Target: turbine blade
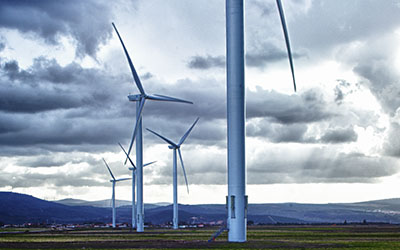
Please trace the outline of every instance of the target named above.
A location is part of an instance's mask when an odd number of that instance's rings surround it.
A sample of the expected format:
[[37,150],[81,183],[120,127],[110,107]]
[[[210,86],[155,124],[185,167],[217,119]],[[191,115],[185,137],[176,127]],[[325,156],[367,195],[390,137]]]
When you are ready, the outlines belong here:
[[182,157],[181,152],[179,147],[178,150],[178,151],[181,164],[183,171],[186,184],[187,190],[188,194],[189,193],[189,189],[188,184],[186,173],[184,166]]
[[120,179],[115,180],[116,182],[128,180],[133,178],[122,178]]
[[167,138],[147,128],[146,128],[147,130],[156,135],[168,143],[173,146],[178,147],[178,145],[177,145],[173,142]]
[[113,175],[111,170],[104,158],[102,158],[110,174],[114,181],[115,179],[114,175]]
[[281,0],[276,0],[280,16],[286,44],[290,66],[293,80],[294,88],[295,93],[296,91],[296,83],[295,78],[293,61],[290,43],[289,36],[286,23],[283,9],[282,5]]
[[128,154],[120,143],[118,142],[119,145],[127,157],[127,158],[133,167],[135,170],[136,168],[136,167],[132,160],[131,159]]
[[141,94],[145,94],[144,90],[138,75],[132,62],[127,50],[119,33],[114,23],[112,23],[113,26],[118,36],[121,43],[126,56],[132,73],[133,77],[137,87],[139,90]]
[[143,165],[143,167],[150,165],[158,161],[152,161],[154,162],[150,162]]
[[195,126],[199,119],[199,117],[198,117],[193,124],[188,130],[182,137],[178,144],[179,147],[186,139],[190,133],[194,126]]
[[[136,136],[137,132],[138,125],[139,121],[140,120],[144,105],[145,101],[145,98],[142,98],[140,102],[139,110],[136,116],[138,116],[137,117],[134,129],[132,136],[131,142],[129,146],[128,153],[127,153],[129,157],[129,155],[130,153]],[[126,163],[128,159],[129,158],[127,157],[124,164],[126,164]]]
[[164,101],[179,102],[184,103],[193,104],[193,102],[184,100],[182,99],[180,99],[173,97],[166,96],[162,95],[155,94],[151,95],[148,95],[147,98],[153,100],[160,101]]

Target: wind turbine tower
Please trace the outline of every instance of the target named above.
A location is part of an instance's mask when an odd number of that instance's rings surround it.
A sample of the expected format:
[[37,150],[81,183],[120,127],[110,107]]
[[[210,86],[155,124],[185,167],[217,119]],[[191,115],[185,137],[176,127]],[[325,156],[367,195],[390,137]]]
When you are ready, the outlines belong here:
[[[136,205],[135,198],[135,189],[136,171],[137,169],[135,165],[129,156],[126,151],[120,143],[118,143],[121,148],[127,157],[132,167],[131,167],[128,169],[132,171],[132,228],[136,228],[137,227],[136,220],[137,215],[136,214],[136,208],[135,203]],[[152,161],[154,162],[147,163],[142,166],[144,167],[150,165],[156,162],[157,161]]]
[[[228,129],[227,133],[228,149],[228,194],[227,199],[228,215],[227,222],[229,231],[228,234],[228,241],[233,242],[246,242],[247,209],[248,199],[246,193],[246,172],[245,149],[245,74],[244,19],[244,0],[226,0],[226,33],[227,73],[227,125]],[[282,7],[280,0],[276,0],[278,7],[284,32],[289,58],[295,90],[296,90],[292,58],[286,24]]]
[[179,157],[184,175],[185,180],[188,193],[189,193],[188,183],[184,166],[181,152],[180,147],[186,139],[197,122],[198,122],[199,118],[197,118],[193,124],[183,136],[177,144],[173,142],[167,138],[147,128],[147,130],[159,137],[165,141],[169,144],[170,144],[168,147],[173,150],[173,229],[178,229],[178,205],[177,184],[177,152],[178,150]]
[[[139,77],[132,62],[127,50],[119,33],[114,23],[112,24],[118,36],[129,64],[132,74],[135,83],[140,93],[135,95],[129,95],[128,97],[129,101],[137,102],[136,107],[136,121],[131,140],[127,154],[129,155],[131,151],[134,142],[136,137],[136,163],[137,171],[136,169],[137,185],[137,232],[144,232],[144,215],[143,192],[143,149],[142,126],[142,113],[144,106],[146,100],[163,101],[186,103],[193,104],[192,102],[172,97],[157,94],[149,95],[145,92]],[[126,159],[125,164],[126,164],[128,159]]]
[[112,178],[110,181],[112,184],[112,227],[115,228],[116,226],[116,216],[115,199],[115,187],[116,183],[120,181],[128,180],[131,178],[127,178],[115,179],[115,178],[110,168],[107,163],[103,157],[103,160]]

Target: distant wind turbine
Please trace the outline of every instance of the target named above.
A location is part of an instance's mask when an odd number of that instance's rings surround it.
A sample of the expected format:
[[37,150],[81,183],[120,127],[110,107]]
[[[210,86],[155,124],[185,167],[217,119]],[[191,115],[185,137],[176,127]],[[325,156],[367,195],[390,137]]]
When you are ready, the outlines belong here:
[[[135,190],[136,171],[137,169],[135,165],[129,156],[126,151],[120,143],[118,143],[121,148],[127,157],[132,167],[131,167],[128,169],[132,171],[132,228],[136,228],[137,227],[136,223],[136,219],[137,215],[136,216]],[[147,163],[142,166],[144,167],[150,165],[156,162],[157,161],[152,161],[154,162]]]
[[[228,241],[233,242],[246,242],[247,208],[248,198],[246,194],[246,172],[245,149],[245,80],[244,71],[245,67],[244,58],[245,51],[244,44],[244,0],[226,0],[226,47],[227,59],[226,63],[227,69],[227,125],[228,157],[228,194],[227,199],[228,215],[227,222],[229,231],[228,234]],[[287,28],[282,5],[280,0],[276,0],[277,5],[279,12],[286,44],[293,81],[295,92],[296,90],[296,85],[292,55]]]
[[110,181],[111,183],[112,181],[112,227],[115,228],[116,226],[116,216],[115,199],[115,186],[117,182],[131,179],[132,178],[127,178],[115,179],[115,178],[110,168],[107,163],[103,157],[103,160],[112,178]]
[[[129,95],[128,97],[129,101],[137,102],[136,111],[136,121],[131,140],[127,154],[129,155],[131,151],[133,144],[136,138],[136,155],[137,177],[137,212],[138,216],[137,227],[137,232],[144,232],[144,218],[143,195],[143,152],[142,129],[142,113],[144,105],[146,100],[163,101],[186,103],[193,104],[192,102],[172,97],[161,95],[156,94],[150,95],[146,94],[142,85],[139,77],[132,62],[127,50],[119,33],[114,23],[112,23],[121,43],[133,76],[134,81],[140,93],[136,95]],[[128,159],[126,159],[125,162],[126,163]]]
[[178,211],[177,190],[177,152],[175,151],[178,151],[181,164],[186,184],[187,190],[188,194],[189,193],[189,189],[185,170],[181,153],[180,147],[186,139],[197,122],[198,122],[199,118],[197,118],[193,124],[184,135],[183,135],[178,144],[177,144],[173,142],[167,138],[147,128],[146,129],[152,133],[159,137],[165,141],[169,144],[170,144],[168,147],[173,150],[173,229],[178,229]]

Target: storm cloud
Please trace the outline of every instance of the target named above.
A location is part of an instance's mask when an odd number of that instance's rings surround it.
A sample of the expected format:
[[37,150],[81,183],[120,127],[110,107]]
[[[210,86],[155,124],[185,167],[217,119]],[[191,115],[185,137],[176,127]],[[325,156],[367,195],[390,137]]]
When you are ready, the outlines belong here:
[[[378,178],[394,174],[399,170],[399,164],[395,158],[387,157],[373,157],[358,153],[339,153],[327,148],[315,148],[311,149],[305,149],[301,150],[301,154],[295,153],[290,150],[272,149],[268,152],[260,153],[256,156],[258,160],[255,162],[249,162],[249,183],[257,184],[276,183],[314,183],[329,182],[342,183],[365,182],[373,182],[378,180]],[[284,157],[289,153],[293,156],[289,159]]]
[[6,48],[4,41],[3,43],[1,36],[0,39],[0,53],[3,49],[4,51],[5,46]]
[[[262,69],[266,67],[268,63],[273,62],[279,61],[283,59],[288,59],[287,51],[279,49],[274,46],[266,46],[258,51],[251,51],[247,52],[245,56],[246,58],[245,62],[247,67],[256,68]],[[218,68],[221,69],[225,69],[226,65],[226,60],[225,56],[210,56],[212,55],[201,56],[197,55],[190,58],[186,66],[191,69],[205,70]],[[293,58],[298,58],[301,56],[297,53],[293,53]]]
[[335,115],[335,114],[328,110],[326,102],[323,97],[319,89],[311,89],[304,92],[300,95],[286,95],[273,91],[263,90],[259,88],[254,92],[251,90],[247,92],[248,99],[247,104],[247,118],[266,117],[271,117],[277,122],[286,124],[295,123],[303,123],[323,121]]
[[336,143],[353,142],[357,141],[357,135],[353,128],[337,128],[335,129],[328,129],[325,133],[321,138],[321,141],[325,143]]
[[111,36],[112,29],[110,24],[112,15],[110,6],[103,2],[88,0],[90,1],[79,1],[75,0],[71,1],[54,1],[50,0],[32,1],[27,0],[19,1],[5,0],[0,2],[0,27],[10,29],[15,29],[22,33],[29,35],[33,34],[42,39],[47,43],[53,45],[60,43],[60,36],[72,37],[76,43],[76,55],[80,57],[87,55],[94,57],[101,44],[105,44]]
[[192,69],[197,69],[204,70],[212,68],[225,68],[226,61],[224,56],[218,56],[214,57],[210,55],[206,55],[208,56],[193,56],[189,61],[187,64],[188,67]]
[[[135,86],[117,37],[110,40],[112,33],[111,19],[117,17],[126,38],[127,47],[135,51],[134,61],[146,92],[166,95],[193,101],[193,105],[168,102],[146,102],[143,112],[143,128],[149,128],[177,142],[196,118],[201,118],[182,148],[183,157],[190,184],[226,184],[226,149],[227,141],[224,20],[223,2],[213,5],[175,1],[139,1],[135,15],[118,5],[121,15],[116,16],[115,5],[104,1],[7,1],[0,2],[0,28],[4,33],[13,35],[22,44],[9,44],[6,37],[0,36],[0,111],[1,181],[3,187],[20,187],[49,186],[61,190],[63,186],[84,187],[108,186],[108,174],[100,157],[105,157],[118,177],[128,175],[127,167],[122,167],[123,156],[116,142],[128,145],[135,121],[136,103],[128,102],[127,95],[139,93]],[[275,2],[257,0],[246,3],[246,63],[252,74],[250,86],[246,91],[246,155],[249,184],[298,183],[374,183],[385,177],[394,175],[399,172],[400,143],[397,136],[400,132],[399,118],[400,96],[397,48],[398,38],[396,31],[400,26],[399,7],[393,0],[385,4],[374,1],[318,1],[302,0],[284,2],[294,55],[299,92],[287,94],[274,90],[281,73],[272,72],[272,84],[265,86],[259,72],[270,65],[279,72],[281,63],[288,72],[286,49]],[[163,141],[143,130],[145,160],[157,160],[157,167],[145,168],[146,184],[171,184],[172,153]],[[18,46],[26,46],[25,41],[40,41],[52,52],[43,57],[18,54]],[[64,46],[65,41],[76,46],[73,59],[61,60],[55,48]],[[324,74],[333,70],[346,72],[330,78]],[[326,65],[328,69],[324,72],[315,72],[314,66]],[[179,184],[185,184],[180,171]],[[167,19],[159,13],[170,15]]]

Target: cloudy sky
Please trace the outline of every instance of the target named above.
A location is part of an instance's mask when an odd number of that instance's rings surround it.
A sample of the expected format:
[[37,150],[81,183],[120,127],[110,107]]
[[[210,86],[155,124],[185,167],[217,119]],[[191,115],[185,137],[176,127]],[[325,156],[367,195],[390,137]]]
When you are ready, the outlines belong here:
[[[141,78],[146,92],[168,95],[193,101],[193,105],[148,101],[144,110],[144,126],[156,131],[177,142],[198,116],[199,122],[181,148],[190,185],[190,194],[186,193],[182,171],[178,170],[180,203],[224,203],[227,192],[226,143],[225,1],[143,0],[94,1],[2,0],[0,5],[0,190],[24,193],[51,200],[66,198],[94,200],[110,198],[111,192],[108,174],[101,159],[105,157],[117,177],[128,177],[129,172],[123,164],[124,157],[117,144],[128,145],[134,124],[136,104],[128,101],[127,95],[138,93],[120,44],[110,22],[115,22]],[[294,93],[277,9],[273,0],[247,0],[245,9],[246,49],[246,131],[247,191],[250,203],[285,202],[344,202],[399,197],[400,168],[400,0],[358,0],[283,0],[295,61],[298,91]],[[144,202],[172,202],[172,151],[158,138],[146,131],[144,135],[144,161],[158,161],[144,170]],[[117,199],[131,199],[130,182],[125,182],[117,187]]]

